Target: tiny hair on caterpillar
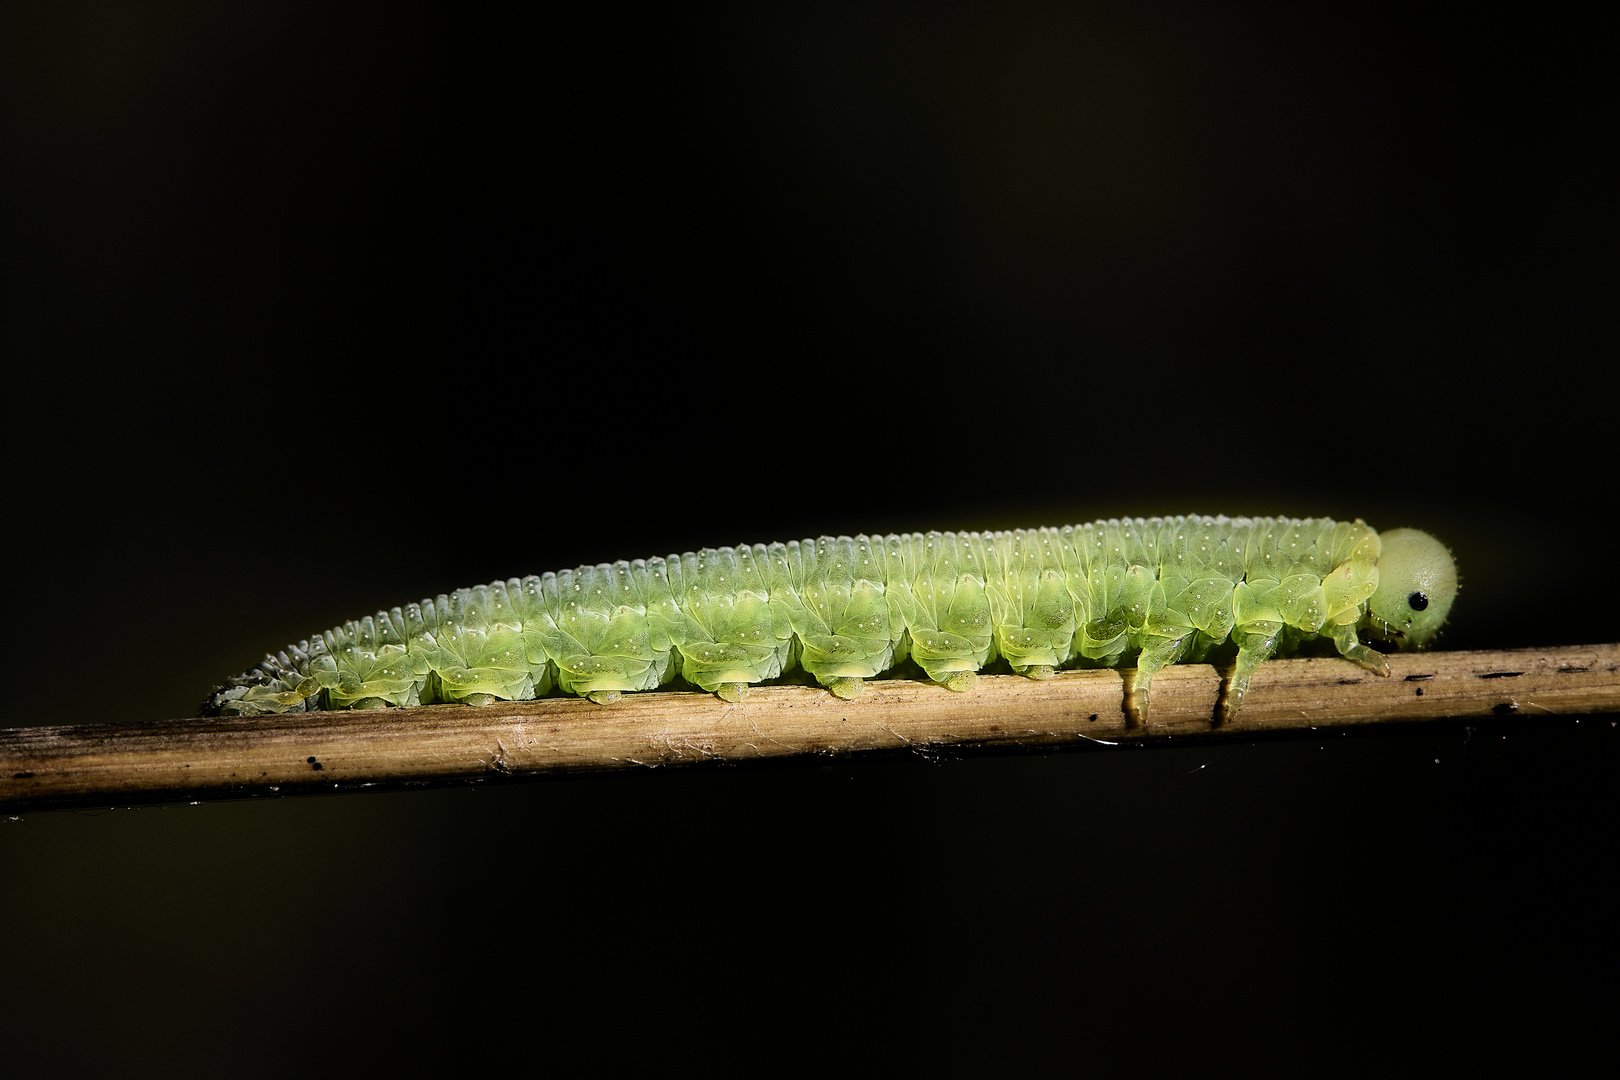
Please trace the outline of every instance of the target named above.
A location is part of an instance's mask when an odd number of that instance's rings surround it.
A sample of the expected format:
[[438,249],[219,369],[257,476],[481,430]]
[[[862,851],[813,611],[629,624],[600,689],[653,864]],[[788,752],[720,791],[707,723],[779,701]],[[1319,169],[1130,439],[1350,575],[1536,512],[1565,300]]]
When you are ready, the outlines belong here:
[[210,713],[248,715],[305,710],[528,700],[558,691],[608,704],[624,693],[653,690],[678,678],[732,702],[751,686],[801,671],[841,699],[859,697],[866,682],[909,660],[928,679],[954,691],[972,691],[978,672],[999,659],[1030,678],[1048,678],[1062,668],[1136,666],[1132,686],[1138,715],[1145,718],[1153,676],[1169,664],[1202,660],[1217,644],[1235,643],[1236,663],[1226,695],[1226,716],[1236,714],[1258,665],[1316,638],[1329,638],[1343,658],[1387,676],[1388,662],[1362,638],[1404,651],[1426,646],[1444,623],[1457,593],[1457,571],[1449,551],[1431,535],[1405,527],[1381,534],[1359,520],[1176,516],[1024,530],[844,536],[720,548],[590,566],[475,586],[350,621],[287,647],[215,689],[203,707]]

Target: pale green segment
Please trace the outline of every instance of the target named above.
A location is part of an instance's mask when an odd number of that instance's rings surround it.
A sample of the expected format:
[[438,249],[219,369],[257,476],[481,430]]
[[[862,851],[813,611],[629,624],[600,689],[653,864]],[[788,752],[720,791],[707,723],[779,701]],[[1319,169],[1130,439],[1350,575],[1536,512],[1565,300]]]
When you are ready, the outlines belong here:
[[[1230,636],[1240,649],[1228,707],[1235,711],[1259,663],[1303,636],[1330,635],[1343,655],[1374,670],[1388,670],[1383,658],[1360,642],[1380,580],[1380,535],[1360,521],[1179,518],[1114,520],[1052,529],[822,538],[605,564],[480,586],[345,624],[274,657],[215,700],[227,711],[281,711],[323,692],[330,707],[533,698],[552,688],[595,697],[655,688],[677,677],[728,696],[799,667],[843,697],[910,656],[930,678],[957,690],[971,687],[975,673],[999,656],[1034,678],[1064,667],[1137,665],[1134,687],[1138,710],[1143,713],[1154,674],[1170,663],[1199,657]],[[1404,624],[1407,647],[1428,639],[1443,620],[1455,593],[1455,570],[1445,549],[1424,534],[1399,529],[1401,595],[1380,607],[1386,625]],[[1406,595],[1433,596],[1426,611],[1411,611]]]

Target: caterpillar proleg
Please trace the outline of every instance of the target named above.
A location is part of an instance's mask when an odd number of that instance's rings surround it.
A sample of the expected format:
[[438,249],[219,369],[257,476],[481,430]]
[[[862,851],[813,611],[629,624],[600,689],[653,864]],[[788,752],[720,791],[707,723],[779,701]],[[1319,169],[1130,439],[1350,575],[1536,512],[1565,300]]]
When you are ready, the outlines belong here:
[[954,691],[971,691],[979,671],[1000,657],[1026,677],[1047,678],[1061,668],[1136,665],[1133,687],[1138,713],[1145,716],[1153,674],[1172,663],[1198,660],[1229,638],[1238,648],[1227,700],[1228,716],[1237,711],[1258,665],[1315,637],[1330,637],[1342,656],[1377,673],[1389,674],[1384,656],[1361,641],[1363,635],[1404,650],[1425,646],[1444,622],[1457,592],[1456,568],[1448,550],[1430,535],[1408,528],[1381,535],[1359,520],[1177,516],[1003,532],[844,536],[718,548],[498,581],[366,616],[292,645],[215,689],[206,706],[216,713],[256,714],[297,710],[531,699],[557,689],[603,702],[682,679],[734,701],[751,686],[800,668],[838,697],[855,698],[868,680],[910,658],[928,678]]

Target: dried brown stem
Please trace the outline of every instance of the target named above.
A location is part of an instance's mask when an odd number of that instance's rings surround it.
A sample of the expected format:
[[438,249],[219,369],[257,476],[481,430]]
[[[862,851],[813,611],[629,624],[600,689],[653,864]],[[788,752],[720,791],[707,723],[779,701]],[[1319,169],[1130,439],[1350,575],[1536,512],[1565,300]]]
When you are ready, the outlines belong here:
[[934,750],[1003,746],[1058,747],[1089,741],[1136,741],[1451,718],[1513,716],[1529,722],[1546,715],[1620,711],[1620,643],[1589,646],[1391,656],[1392,678],[1379,677],[1337,658],[1270,661],[1262,666],[1236,720],[1214,724],[1224,673],[1206,665],[1177,665],[1156,675],[1147,723],[1127,717],[1129,670],[1074,671],[1043,682],[1015,676],[986,676],[967,694],[912,680],[875,680],[858,701],[843,701],[816,687],[758,687],[736,705],[703,693],[635,693],[608,707],[569,697],[475,707],[448,705],[369,711],[296,713],[274,716],[0,730],[0,808],[16,809],[324,791],[513,774],[583,771],[899,749]]

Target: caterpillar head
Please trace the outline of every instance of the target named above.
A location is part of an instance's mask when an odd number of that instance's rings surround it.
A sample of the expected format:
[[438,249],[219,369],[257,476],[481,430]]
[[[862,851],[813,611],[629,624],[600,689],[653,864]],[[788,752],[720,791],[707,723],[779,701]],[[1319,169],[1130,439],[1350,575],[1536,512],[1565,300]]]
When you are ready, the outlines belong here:
[[1437,539],[1419,530],[1403,528],[1381,534],[1381,552],[1378,562],[1379,585],[1369,601],[1368,623],[1371,636],[1392,643],[1403,651],[1421,648],[1432,639],[1446,619],[1458,591],[1458,578],[1455,563],[1449,551]]

